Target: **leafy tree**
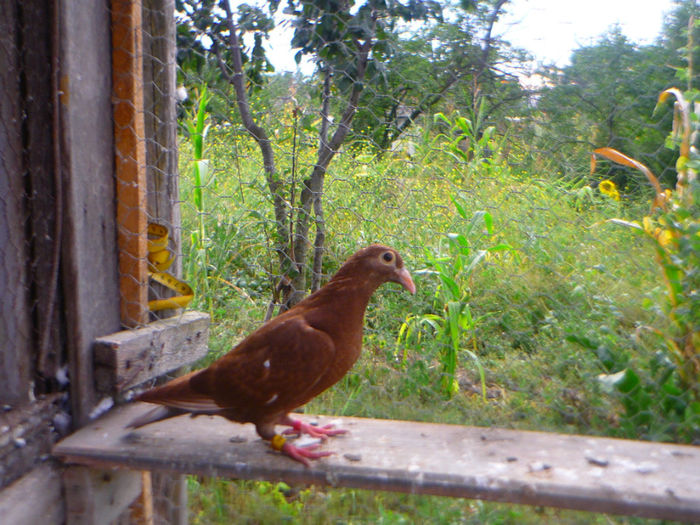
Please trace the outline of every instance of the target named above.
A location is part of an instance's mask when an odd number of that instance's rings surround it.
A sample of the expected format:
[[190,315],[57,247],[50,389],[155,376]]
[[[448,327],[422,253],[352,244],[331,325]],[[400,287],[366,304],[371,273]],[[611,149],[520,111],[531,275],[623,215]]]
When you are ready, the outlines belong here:
[[512,53],[507,43],[493,37],[493,27],[503,12],[507,0],[491,0],[482,2],[462,2],[446,5],[444,17],[417,30],[418,36],[399,30],[385,43],[386,57],[382,67],[373,72],[371,87],[364,92],[360,102],[360,109],[354,125],[354,135],[368,138],[381,151],[387,151],[393,142],[423,114],[435,112],[439,105],[462,109],[469,115],[485,109],[488,117],[504,105],[522,98],[524,94],[512,72],[501,67],[506,61],[512,69],[518,58],[522,60],[522,53]]
[[[250,102],[250,92],[263,83],[263,73],[271,71],[262,42],[273,26],[273,15],[279,6],[279,1],[268,2],[269,14],[258,8],[245,4],[239,5],[235,15],[228,0],[179,0],[177,8],[181,16],[180,40],[192,45],[192,52],[183,56],[183,60],[192,67],[211,71],[211,63],[216,63],[222,78],[232,86],[235,96],[239,115],[245,128],[258,144],[261,152],[267,184],[272,198],[275,217],[275,233],[274,246],[279,260],[281,277],[277,290],[282,293],[283,308],[290,307],[301,299],[306,292],[307,264],[312,218],[315,229],[312,272],[312,290],[320,286],[320,273],[325,231],[322,202],[324,178],[330,163],[347,137],[356,113],[360,96],[366,85],[368,70],[378,69],[385,56],[385,45],[396,26],[397,19],[409,22],[440,16],[440,4],[434,1],[367,0],[356,4],[349,0],[288,0],[284,12],[295,28],[291,46],[297,50],[297,60],[308,54],[317,64],[317,80],[321,86],[320,117],[317,159],[310,172],[302,181],[298,204],[293,200],[294,188],[287,187],[275,164],[271,135],[254,115]],[[252,35],[254,44],[248,52],[244,51],[243,39],[246,34]],[[331,105],[332,90],[334,99],[342,102]],[[335,109],[338,118],[331,118]]]
[[[552,86],[543,91],[536,107],[547,125],[538,145],[548,152],[554,152],[559,162],[559,171],[565,174],[573,161],[574,170],[580,173],[592,150],[598,147],[610,147],[626,151],[660,173],[668,165],[673,154],[659,147],[670,128],[670,118],[653,114],[658,93],[673,83],[674,73],[667,65],[671,57],[666,49],[658,45],[636,46],[623,35],[618,26],[614,26],[597,44],[579,48],[572,53],[571,64],[561,69],[552,68],[544,72]],[[628,173],[619,168],[609,167],[608,178],[616,178],[619,185],[624,185]]]

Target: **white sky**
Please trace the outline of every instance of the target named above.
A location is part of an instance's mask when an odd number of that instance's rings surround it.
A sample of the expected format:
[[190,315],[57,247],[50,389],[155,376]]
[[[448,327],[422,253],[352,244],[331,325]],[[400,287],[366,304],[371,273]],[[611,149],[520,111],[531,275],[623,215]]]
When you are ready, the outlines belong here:
[[[650,43],[660,34],[664,14],[671,10],[671,0],[512,0],[505,5],[507,14],[495,25],[495,33],[503,37],[515,46],[529,50],[537,61],[563,66],[567,63],[572,51],[580,46],[592,44],[615,23],[620,23],[623,32],[630,40],[640,43]],[[278,28],[267,43],[268,55],[277,71],[294,71],[296,67],[289,45],[291,31]],[[314,69],[308,64],[301,69],[308,74]]]
[[581,46],[592,44],[615,23],[619,23],[623,34],[634,42],[646,44],[653,42],[660,33],[664,17],[672,8],[671,0],[512,0],[506,4],[507,14],[496,24],[496,32],[516,47],[521,47],[530,51],[537,60],[562,66],[568,63],[572,51]]

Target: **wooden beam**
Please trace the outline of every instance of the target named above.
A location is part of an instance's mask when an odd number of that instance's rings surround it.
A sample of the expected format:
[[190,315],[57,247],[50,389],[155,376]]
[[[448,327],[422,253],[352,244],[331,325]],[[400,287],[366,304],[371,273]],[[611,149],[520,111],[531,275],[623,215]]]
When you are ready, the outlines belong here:
[[3,523],[12,524],[30,524],[57,525],[65,523],[65,513],[60,472],[56,465],[49,463],[36,468],[0,492],[0,513]]
[[60,14],[60,111],[61,171],[64,211],[61,264],[62,288],[64,299],[65,331],[70,377],[70,395],[74,425],[79,426],[89,421],[89,414],[97,403],[94,386],[92,343],[96,337],[120,330],[118,266],[114,175],[114,155],[111,95],[111,76],[107,66],[111,58],[109,6],[107,0],[74,0],[69,2],[54,2]]
[[123,331],[96,339],[94,346],[94,354],[96,382],[98,391],[111,395],[121,392],[161,375],[171,372],[183,366],[191,364],[205,356],[208,350],[209,314],[191,311],[178,316],[153,322],[142,328]]
[[143,102],[143,58],[141,16],[142,10],[141,0],[112,0],[112,68],[115,162],[117,184],[117,219],[119,254],[120,304],[122,323],[128,327],[142,326],[148,322],[147,213],[146,206],[146,159]]
[[25,195],[22,135],[23,131],[22,100],[20,93],[20,62],[21,50],[16,46],[19,39],[17,31],[20,26],[16,2],[3,3],[3,13],[0,17],[0,125],[0,247],[0,315],[0,338],[3,342],[0,348],[0,404],[20,404],[28,400],[30,388],[32,348],[31,309],[29,302],[29,279],[27,273],[28,243],[25,237],[26,217],[24,206]]
[[38,399],[22,407],[0,412],[0,487],[4,487],[19,478],[32,469],[50,452],[53,445],[58,439],[59,435],[54,428],[54,418],[60,411],[58,403],[61,394],[55,394]]
[[127,470],[101,470],[91,469],[79,466],[71,466],[64,471],[63,479],[66,507],[66,525],[95,525],[111,523],[123,513],[141,492],[141,477],[140,473]]
[[237,425],[220,418],[204,416],[193,418],[182,416],[130,431],[124,428],[134,418],[151,409],[152,405],[136,403],[122,407],[59,443],[53,453],[66,461],[98,467],[115,466],[226,477],[404,492],[491,500],[665,519],[700,521],[700,451],[697,447],[596,437],[399,421],[303,416],[306,421],[333,422],[351,432],[347,435],[330,439],[322,448],[335,452],[333,456],[316,461],[308,468],[276,453],[257,437],[251,425]]
[[[148,216],[150,221],[167,226],[169,230],[170,246],[174,251],[175,258],[168,272],[178,278],[182,277],[180,201],[178,185],[178,163],[176,93],[176,24],[174,0],[143,0],[144,87],[144,109],[146,133],[147,181]],[[171,297],[174,292],[161,284],[151,280],[149,291],[149,300]],[[165,318],[174,315],[177,311],[168,309],[150,313],[152,318]]]

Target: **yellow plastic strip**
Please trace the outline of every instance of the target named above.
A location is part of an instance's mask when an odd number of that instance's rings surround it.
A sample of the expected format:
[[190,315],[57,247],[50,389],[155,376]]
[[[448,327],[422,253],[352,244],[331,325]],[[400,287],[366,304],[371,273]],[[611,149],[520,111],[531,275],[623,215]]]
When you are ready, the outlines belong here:
[[149,274],[150,278],[179,294],[174,297],[149,301],[148,306],[151,311],[157,311],[166,309],[185,308],[193,298],[193,290],[188,284],[165,272],[173,263],[175,256],[168,250],[169,232],[166,226],[150,223],[148,227],[148,246]]

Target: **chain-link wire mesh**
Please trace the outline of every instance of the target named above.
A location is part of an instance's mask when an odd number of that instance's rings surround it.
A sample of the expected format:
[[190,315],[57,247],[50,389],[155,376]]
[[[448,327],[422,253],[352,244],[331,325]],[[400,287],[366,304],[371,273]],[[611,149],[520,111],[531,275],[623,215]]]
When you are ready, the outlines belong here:
[[[697,327],[692,275],[669,296],[669,273],[657,251],[668,228],[650,208],[656,193],[643,172],[601,159],[591,173],[590,154],[597,148],[614,148],[648,166],[664,188],[675,188],[679,153],[670,136],[675,116],[669,103],[653,111],[662,90],[688,87],[687,32],[692,2],[676,4],[657,43],[637,46],[614,28],[595,43],[575,51],[569,66],[532,69],[525,54],[491,30],[508,4],[501,1],[445,6],[433,2],[336,4],[295,0],[271,15],[270,6],[189,1],[148,0],[120,25],[112,13],[113,61],[121,302],[137,307],[133,326],[176,312],[148,313],[146,301],[195,293],[190,307],[212,314],[209,364],[262,323],[326,282],[352,252],[376,241],[398,249],[413,275],[419,292],[411,297],[390,284],[378,290],[365,316],[364,354],[343,380],[304,408],[309,412],[697,443],[699,437],[697,385],[692,384]],[[586,520],[581,515],[427,497],[286,486],[282,483],[239,482],[189,477],[189,516],[193,523],[244,521],[495,521]],[[1,236],[0,277],[4,299],[0,333],[17,342],[32,337],[30,320],[33,274],[52,275],[51,243],[33,260],[47,263],[46,271],[25,265],[39,238],[52,239],[51,223],[25,226],[26,203],[39,198],[20,177],[0,177]],[[2,171],[19,174],[36,149],[22,126],[22,95],[34,70],[17,73],[16,35],[0,30],[0,77],[3,85],[0,126]],[[152,481],[156,523],[182,519],[183,480],[158,473]],[[274,72],[269,61],[274,54],[297,54],[311,66],[302,73]],[[274,24],[286,25],[293,38],[289,46],[272,47],[267,37]],[[163,239],[163,230],[148,230],[150,223],[167,229],[166,251],[150,256],[144,238]],[[67,357],[38,353],[51,369],[48,377],[56,378]],[[148,278],[156,269],[182,280],[171,289]],[[684,273],[698,257],[691,249],[677,265]],[[37,200],[36,208],[56,209],[58,204]],[[676,309],[682,294],[689,312]],[[696,206],[689,215],[697,225]]]
[[[687,44],[688,3],[676,5],[656,43],[636,46],[614,27],[598,41],[575,51],[569,66],[529,69],[524,54],[490,32],[504,2],[479,2],[474,12],[446,6],[441,20],[426,2],[402,23],[403,13],[386,8],[327,11],[321,2],[292,2],[284,15],[242,4],[232,10],[184,1],[178,10],[178,87],[189,97],[181,103],[180,170],[185,276],[199,292],[196,302],[215,316],[212,357],[223,354],[268,316],[295,302],[295,286],[306,291],[329,278],[351,252],[372,242],[388,243],[402,253],[416,279],[418,293],[414,299],[388,286],[378,292],[366,316],[363,357],[342,382],[306,407],[309,412],[469,424],[686,442],[698,440],[697,399],[666,342],[681,336],[671,321],[663,274],[649,238],[618,223],[647,217],[655,191],[643,173],[627,166],[600,162],[592,173],[590,158],[595,148],[612,147],[647,165],[666,189],[675,187],[677,150],[668,141],[674,114],[669,104],[654,111],[660,92],[681,82],[674,70],[688,64],[678,48]],[[191,479],[194,518],[205,522],[215,511],[240,520],[272,515],[308,519],[376,519],[390,511],[413,520],[436,517],[415,501],[394,501],[352,491],[329,494],[272,484],[237,484]],[[313,64],[305,73],[271,72],[269,59],[281,53],[296,54]],[[457,520],[506,511],[441,502],[436,508]],[[265,40],[273,20],[288,27],[291,47]],[[198,151],[191,129],[198,115],[207,119],[203,151]],[[195,162],[206,162],[206,176],[193,170]],[[242,64],[236,64],[237,44],[242,45]]]

